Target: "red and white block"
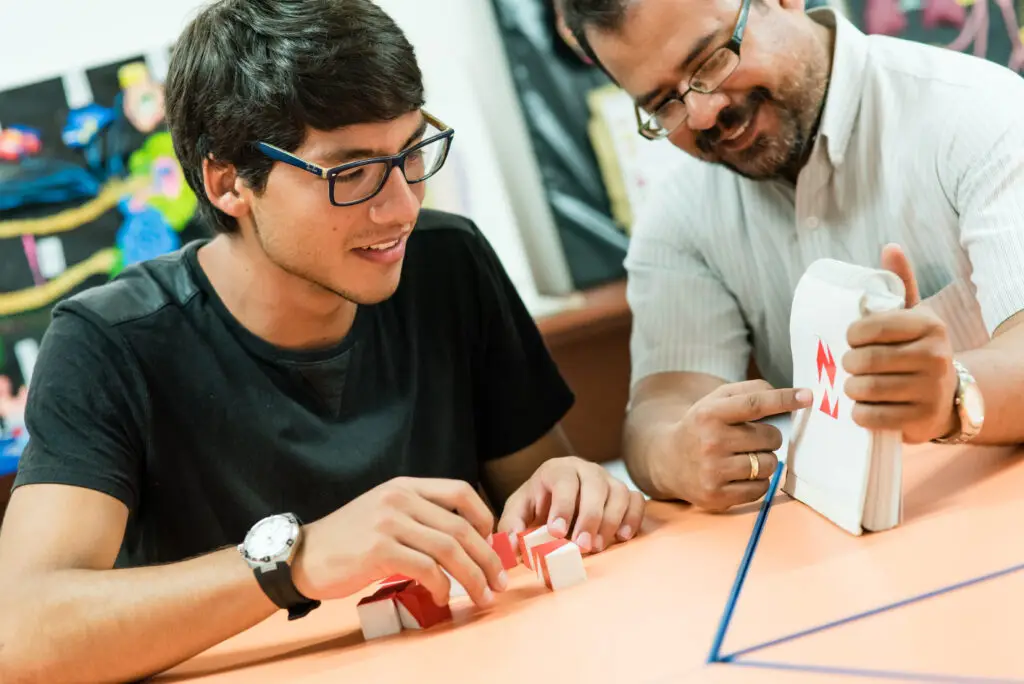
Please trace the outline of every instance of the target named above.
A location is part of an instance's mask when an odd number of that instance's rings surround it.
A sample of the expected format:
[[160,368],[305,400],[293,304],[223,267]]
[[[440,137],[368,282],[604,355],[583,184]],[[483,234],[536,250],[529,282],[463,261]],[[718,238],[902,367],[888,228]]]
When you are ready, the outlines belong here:
[[413,583],[402,589],[394,596],[401,624],[404,629],[427,629],[442,622],[452,619],[452,613],[449,605],[438,606],[434,603],[429,591],[421,585]]
[[504,569],[507,570],[517,567],[518,561],[516,554],[516,550],[512,542],[510,535],[505,533],[497,533],[492,536],[490,545],[496,553],[501,561]]
[[545,525],[528,529],[518,534],[518,544],[520,556],[524,564],[532,570],[536,570],[533,560],[531,549],[542,544],[556,540],[556,537],[551,534]]
[[552,590],[561,590],[583,582],[587,579],[581,551],[577,545],[565,539],[560,539],[534,547],[533,558],[539,580],[542,579],[547,587]]
[[370,640],[393,635],[400,633],[402,626],[395,597],[399,590],[394,586],[387,586],[379,589],[372,595],[361,599],[357,605],[357,610],[363,635],[366,640]]

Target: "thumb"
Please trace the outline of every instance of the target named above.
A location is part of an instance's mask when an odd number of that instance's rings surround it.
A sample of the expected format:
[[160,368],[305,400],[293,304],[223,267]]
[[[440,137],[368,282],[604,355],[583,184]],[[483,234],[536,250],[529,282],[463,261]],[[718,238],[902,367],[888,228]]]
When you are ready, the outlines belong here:
[[917,305],[920,301],[919,289],[910,263],[901,246],[894,244],[888,244],[882,249],[881,262],[882,268],[895,274],[903,281],[906,292],[906,308],[911,308]]
[[528,490],[524,488],[514,493],[507,501],[497,526],[497,532],[502,533],[519,533],[526,529],[532,522],[535,516],[533,497],[529,495]]

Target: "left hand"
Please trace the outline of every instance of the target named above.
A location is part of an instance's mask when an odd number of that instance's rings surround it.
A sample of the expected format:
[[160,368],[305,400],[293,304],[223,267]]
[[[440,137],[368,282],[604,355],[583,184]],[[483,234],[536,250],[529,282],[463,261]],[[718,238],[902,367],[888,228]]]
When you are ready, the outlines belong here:
[[625,542],[636,534],[642,522],[646,501],[639,492],[630,491],[623,482],[614,477],[600,465],[574,456],[552,458],[543,463],[527,481],[509,497],[497,528],[500,533],[518,532],[533,526],[546,524],[550,533],[557,538],[566,537],[578,545],[583,553],[600,552],[616,541]]
[[958,426],[953,403],[958,380],[952,363],[953,351],[945,323],[929,308],[920,306],[919,290],[909,261],[900,247],[890,244],[882,252],[882,267],[898,275],[906,286],[906,309],[869,315],[852,324],[847,333],[851,349],[842,360],[843,366],[851,376],[845,384],[845,391],[856,403],[852,412],[853,421],[866,428],[902,430],[905,443],[920,443],[949,434]]

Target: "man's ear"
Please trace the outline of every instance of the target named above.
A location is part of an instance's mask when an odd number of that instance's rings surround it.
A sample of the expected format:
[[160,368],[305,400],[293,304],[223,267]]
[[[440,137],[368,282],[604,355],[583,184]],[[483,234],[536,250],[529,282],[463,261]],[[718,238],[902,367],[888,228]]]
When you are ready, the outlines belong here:
[[203,161],[203,175],[206,194],[213,206],[229,216],[237,219],[249,213],[250,209],[247,199],[247,193],[242,192],[242,180],[238,175],[234,166],[230,164],[222,164],[209,157]]

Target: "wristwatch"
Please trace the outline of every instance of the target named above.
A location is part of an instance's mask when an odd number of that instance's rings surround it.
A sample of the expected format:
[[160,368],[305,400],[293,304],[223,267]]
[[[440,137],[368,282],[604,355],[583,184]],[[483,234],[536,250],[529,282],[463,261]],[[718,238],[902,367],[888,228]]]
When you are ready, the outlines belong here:
[[941,444],[963,444],[974,438],[980,431],[984,422],[984,401],[979,388],[974,378],[963,364],[954,359],[953,363],[958,379],[958,383],[954,398],[955,409],[959,417],[959,428],[950,434],[931,441]]
[[253,571],[262,589],[276,606],[288,610],[289,620],[301,618],[320,605],[320,601],[307,598],[298,591],[292,579],[290,565],[299,547],[302,537],[301,525],[297,516],[291,513],[270,515],[259,521],[250,529],[238,550]]

